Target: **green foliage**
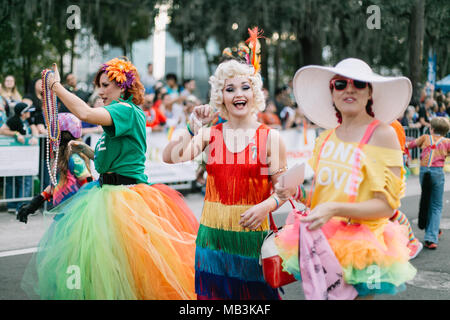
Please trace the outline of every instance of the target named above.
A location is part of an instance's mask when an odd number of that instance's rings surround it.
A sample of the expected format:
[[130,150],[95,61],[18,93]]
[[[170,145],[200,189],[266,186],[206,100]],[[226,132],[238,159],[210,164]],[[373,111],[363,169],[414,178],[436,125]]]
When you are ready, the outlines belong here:
[[[169,31],[179,43],[183,43],[186,50],[204,46],[208,39],[214,39],[221,49],[235,45],[247,37],[247,28],[257,25],[264,30],[264,34],[268,39],[264,54],[268,54],[267,61],[272,61],[271,65],[279,69],[279,78],[290,78],[299,67],[308,64],[334,64],[346,57],[356,57],[367,61],[377,72],[410,74],[409,66],[410,44],[410,28],[412,9],[414,1],[408,0],[389,1],[385,0],[287,0],[279,1],[267,0],[253,1],[231,0],[212,1],[208,0],[174,0],[174,8],[168,13],[172,18],[172,23],[169,27]],[[446,0],[425,0],[425,15],[422,78],[426,76],[426,59],[429,46],[434,49],[438,56],[438,78],[448,74],[449,70],[450,2]],[[369,29],[366,22],[372,14],[366,10],[373,4],[380,8],[380,29]],[[326,46],[330,54],[323,59],[322,52]],[[240,27],[235,31],[231,27],[234,22]],[[282,39],[283,34],[287,35]]]
[[116,0],[96,0],[92,1],[84,0],[0,0],[0,31],[2,35],[8,35],[0,37],[0,72],[1,78],[8,74],[13,74],[23,93],[32,79],[39,77],[41,69],[51,66],[51,63],[57,61],[61,72],[69,72],[69,67],[63,65],[62,57],[68,53],[74,54],[73,46],[74,40],[80,30],[67,28],[67,21],[71,14],[67,12],[67,8],[72,5],[76,5],[80,8],[82,29],[91,32],[100,45],[108,45],[122,47],[124,55],[129,54],[132,43],[139,40],[148,38],[152,30],[155,11],[154,6],[156,1],[152,0],[139,1],[135,0],[124,1]]

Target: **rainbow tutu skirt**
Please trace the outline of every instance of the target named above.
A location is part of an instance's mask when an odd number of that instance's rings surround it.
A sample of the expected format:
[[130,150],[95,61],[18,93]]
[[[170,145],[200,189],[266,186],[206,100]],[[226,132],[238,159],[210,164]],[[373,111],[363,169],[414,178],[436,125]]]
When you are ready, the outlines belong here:
[[[417,270],[409,263],[408,235],[406,227],[400,225],[396,222],[392,222],[386,219],[382,219],[375,223],[361,224],[350,224],[338,218],[333,218],[321,228],[342,268],[345,282],[354,286],[360,296],[379,294],[396,294],[406,289],[405,283],[413,279]],[[299,221],[288,218],[286,226],[281,230],[275,240],[281,256],[284,270],[294,275],[296,279],[301,280],[298,255],[299,227]]]
[[98,299],[105,300],[160,299],[167,300],[196,299],[195,288],[195,239],[199,224],[195,217],[177,192],[164,185],[152,185],[140,184],[132,186],[119,186],[107,185],[99,186],[98,182],[93,182],[80,189],[77,193],[50,212],[58,217],[49,228],[39,243],[38,250],[33,256],[25,272],[22,282],[22,287],[31,298],[50,299]]

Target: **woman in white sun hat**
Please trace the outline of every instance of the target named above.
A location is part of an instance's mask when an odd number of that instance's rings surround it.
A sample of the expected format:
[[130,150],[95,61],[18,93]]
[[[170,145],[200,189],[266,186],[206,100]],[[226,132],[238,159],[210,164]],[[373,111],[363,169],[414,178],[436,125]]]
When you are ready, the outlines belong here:
[[[404,190],[402,152],[395,131],[389,124],[403,113],[410,100],[412,89],[410,81],[404,77],[385,77],[375,74],[365,62],[354,58],[348,58],[338,63],[335,67],[307,66],[298,70],[294,78],[294,93],[297,103],[309,120],[326,129],[316,140],[314,151],[309,163],[316,173],[308,198],[301,188],[289,189],[275,185],[277,195],[283,200],[295,195],[296,199],[306,204],[311,210],[309,215],[299,221],[309,224],[309,230],[321,228],[342,267],[345,282],[353,285],[360,296],[371,296],[375,294],[395,294],[405,289],[405,283],[415,276],[416,270],[409,262],[407,228],[388,220],[400,205]],[[295,234],[286,231],[280,233],[276,241],[284,262],[292,258],[292,252],[299,252],[289,247]],[[286,271],[299,274],[298,265],[291,267],[286,264]]]

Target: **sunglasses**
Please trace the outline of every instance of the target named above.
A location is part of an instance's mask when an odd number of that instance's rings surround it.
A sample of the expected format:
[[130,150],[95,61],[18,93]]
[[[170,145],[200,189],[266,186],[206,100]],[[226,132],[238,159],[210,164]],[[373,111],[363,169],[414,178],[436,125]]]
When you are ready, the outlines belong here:
[[365,82],[351,79],[334,79],[330,81],[330,89],[334,89],[338,91],[342,91],[342,90],[346,89],[349,82],[353,85],[354,88],[359,89],[365,89],[369,83]]

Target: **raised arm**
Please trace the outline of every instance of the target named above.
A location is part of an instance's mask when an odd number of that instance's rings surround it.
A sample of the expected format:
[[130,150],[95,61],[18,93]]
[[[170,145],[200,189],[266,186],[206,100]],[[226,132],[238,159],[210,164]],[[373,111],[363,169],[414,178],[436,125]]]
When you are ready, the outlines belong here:
[[56,64],[53,64],[53,68],[54,74],[49,76],[49,85],[52,90],[64,104],[76,117],[85,122],[105,126],[109,126],[113,125],[112,119],[108,111],[104,108],[91,108],[81,99],[74,94],[65,89],[60,82],[60,77],[58,69]]

